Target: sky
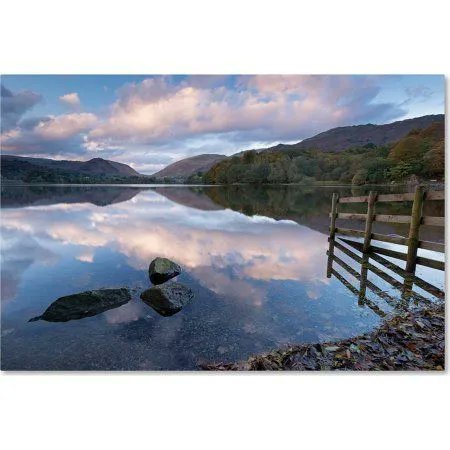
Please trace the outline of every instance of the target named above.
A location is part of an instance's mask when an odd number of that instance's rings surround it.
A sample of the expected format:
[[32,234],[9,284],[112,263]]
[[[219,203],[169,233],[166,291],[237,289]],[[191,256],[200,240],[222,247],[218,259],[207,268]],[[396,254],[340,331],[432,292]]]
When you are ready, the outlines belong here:
[[151,174],[180,159],[205,153],[230,155],[240,151],[271,146],[280,143],[294,143],[334,127],[369,123],[380,124],[431,114],[445,113],[445,77],[439,75],[123,75],[7,75],[1,77],[1,154],[87,161],[99,157],[128,164],[141,173]]

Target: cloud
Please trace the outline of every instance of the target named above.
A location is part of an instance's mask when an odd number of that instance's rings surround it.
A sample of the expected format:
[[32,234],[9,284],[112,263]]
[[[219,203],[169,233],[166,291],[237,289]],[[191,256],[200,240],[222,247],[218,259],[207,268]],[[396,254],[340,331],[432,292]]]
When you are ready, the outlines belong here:
[[93,127],[97,122],[97,117],[91,113],[72,113],[55,116],[51,116],[27,119],[20,123],[20,127],[2,133],[1,138],[2,147],[3,151],[13,154],[39,156],[66,157],[78,157],[87,152],[83,145],[83,134]]
[[434,93],[432,89],[427,86],[422,85],[418,85],[420,86],[409,87],[405,90],[408,97],[413,98],[418,98],[422,100],[425,100],[431,97]]
[[8,131],[16,126],[24,114],[31,109],[42,100],[42,96],[34,92],[27,90],[21,91],[17,93],[14,93],[2,85],[1,86],[1,133]]
[[222,76],[214,83],[208,78],[188,78],[175,84],[170,77],[149,78],[139,83],[128,84],[118,92],[119,99],[112,105],[109,117],[89,133],[89,140],[95,141],[126,142],[152,144],[207,135],[225,135],[229,138],[249,142],[256,140],[270,141],[294,139],[298,141],[320,131],[337,126],[371,121],[382,122],[399,117],[406,112],[390,103],[378,104],[374,102],[380,90],[375,77],[322,76],[241,76],[229,83]]
[[71,114],[68,114],[51,117],[50,120],[42,121],[37,124],[33,130],[36,135],[47,140],[57,140],[66,139],[78,134],[81,132],[86,131],[93,127],[97,121],[97,117],[91,113],[75,113]]
[[65,104],[75,109],[80,107],[81,106],[81,102],[78,93],[74,92],[73,93],[69,93],[59,97],[59,100]]
[[86,249],[88,250],[84,250],[75,258],[78,260],[82,262],[91,263],[93,263],[95,254],[93,250],[91,249]]
[[433,97],[434,93],[432,89],[427,86],[423,85],[416,85],[418,86],[409,87],[404,90],[407,96],[406,100],[400,105],[405,107],[414,103],[421,103],[425,102]]

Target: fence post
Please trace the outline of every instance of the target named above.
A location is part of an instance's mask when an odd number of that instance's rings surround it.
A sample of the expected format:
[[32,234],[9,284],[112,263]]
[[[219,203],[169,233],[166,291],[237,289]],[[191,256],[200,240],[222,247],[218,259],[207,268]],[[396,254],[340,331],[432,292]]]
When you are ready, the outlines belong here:
[[424,197],[424,191],[422,186],[417,186],[415,192],[411,215],[411,219],[408,242],[408,247],[406,267],[406,271],[410,273],[414,273],[416,266],[417,251],[419,243],[419,232],[422,219],[422,213]]
[[365,302],[368,273],[368,263],[369,257],[368,255],[363,253],[362,257],[361,270],[360,288],[359,292],[358,305],[360,306],[364,306]]
[[375,204],[377,196],[377,192],[370,191],[368,199],[367,215],[366,219],[365,230],[365,234],[363,248],[363,253],[367,253],[369,250],[371,241],[372,233],[372,227],[375,209]]
[[329,249],[327,269],[327,277],[330,278],[331,276],[332,265],[334,253],[335,228],[338,203],[339,194],[333,192],[332,200],[331,213],[330,226],[329,245]]

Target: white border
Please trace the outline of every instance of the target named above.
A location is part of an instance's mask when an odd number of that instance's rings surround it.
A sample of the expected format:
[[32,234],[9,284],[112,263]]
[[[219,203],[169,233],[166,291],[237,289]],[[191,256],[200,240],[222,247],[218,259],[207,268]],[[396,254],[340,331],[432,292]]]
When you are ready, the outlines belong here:
[[[440,448],[447,438],[448,405],[450,400],[448,375],[366,374],[259,374],[255,375],[187,374],[93,374],[37,374],[19,375],[3,374],[0,378],[0,438],[4,449],[23,449],[137,448],[143,446],[156,449],[173,448],[261,448],[398,449]],[[376,2],[349,1],[222,1],[145,1],[107,2],[80,0],[76,2],[8,0],[2,3],[0,35],[1,73],[390,73],[449,73],[448,42],[448,16],[443,2],[434,0],[399,2],[380,0]]]

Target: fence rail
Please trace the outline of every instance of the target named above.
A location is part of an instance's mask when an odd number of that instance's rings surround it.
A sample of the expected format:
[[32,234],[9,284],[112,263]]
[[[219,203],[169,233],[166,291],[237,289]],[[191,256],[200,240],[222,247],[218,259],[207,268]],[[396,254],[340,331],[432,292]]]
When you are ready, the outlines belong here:
[[[397,223],[403,223],[410,224],[412,219],[411,216],[403,215],[387,215],[377,214],[372,217],[372,221],[378,222]],[[446,218],[442,217],[425,216],[421,218],[421,224],[425,225],[434,226],[445,227],[445,219]],[[361,220],[366,221],[368,216],[368,215],[364,213],[336,213],[336,219]],[[329,216],[331,217],[331,212]]]
[[[381,194],[377,195],[377,202],[389,202],[410,201],[414,201],[414,193],[404,193],[400,194]],[[427,191],[425,194],[424,200],[428,201],[439,200],[445,200],[445,191]],[[360,196],[358,197],[343,197],[339,199],[339,203],[367,203],[369,196]]]
[[[338,194],[334,193],[332,199],[332,206],[330,214],[330,243],[329,254],[332,259],[336,234],[353,237],[364,238],[364,243],[357,242],[341,238],[341,239],[363,253],[375,253],[398,259],[406,262],[406,273],[415,273],[416,264],[440,270],[445,270],[445,263],[434,259],[418,256],[418,248],[445,253],[445,244],[418,239],[421,225],[445,227],[445,217],[423,216],[423,201],[443,201],[445,197],[445,191],[426,191],[419,185],[414,193],[392,194],[378,194],[372,190],[368,196],[348,197],[339,198]],[[382,202],[412,202],[411,215],[375,214],[375,205]],[[409,224],[409,233],[408,237],[388,235],[372,232],[373,222],[378,222],[404,224]],[[338,212],[339,204],[367,203],[367,213],[360,213]],[[365,231],[336,226],[336,220],[356,220],[365,221]],[[371,244],[372,240],[402,245],[407,247],[406,253],[377,246]]]

